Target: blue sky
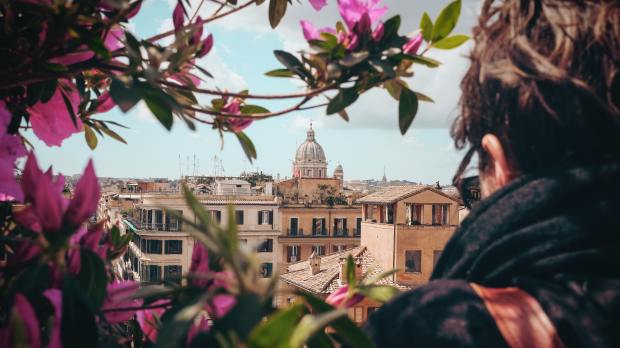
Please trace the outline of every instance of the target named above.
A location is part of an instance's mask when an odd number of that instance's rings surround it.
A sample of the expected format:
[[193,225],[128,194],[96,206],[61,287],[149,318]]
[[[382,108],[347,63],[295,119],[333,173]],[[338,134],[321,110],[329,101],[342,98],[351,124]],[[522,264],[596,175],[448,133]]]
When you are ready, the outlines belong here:
[[[455,151],[449,136],[449,126],[455,115],[459,93],[458,84],[467,66],[466,55],[470,45],[451,51],[431,51],[429,55],[445,63],[438,69],[417,68],[415,77],[408,82],[415,88],[436,99],[436,104],[422,104],[411,129],[406,136],[400,136],[397,125],[397,103],[383,90],[371,91],[349,109],[350,122],[346,123],[336,116],[324,116],[324,109],[309,110],[254,123],[247,131],[258,151],[258,160],[250,165],[233,135],[225,136],[222,150],[218,134],[204,125],[193,133],[181,122],[175,122],[171,133],[159,125],[142,104],[125,114],[116,109],[97,118],[117,121],[129,127],[118,131],[128,142],[128,146],[109,138],[100,141],[96,150],[90,151],[81,132],[66,140],[61,148],[49,148],[30,134],[26,137],[34,144],[40,164],[44,166],[52,165],[55,171],[69,175],[81,172],[89,158],[93,158],[98,176],[179,178],[179,154],[185,169],[187,157],[192,162],[195,154],[198,162],[197,174],[212,174],[214,156],[221,158],[226,175],[236,175],[245,170],[261,170],[283,178],[291,175],[291,164],[296,148],[304,140],[309,121],[313,121],[317,139],[325,150],[331,172],[338,163],[343,165],[346,179],[381,178],[385,166],[388,179],[403,179],[431,183],[438,180],[445,184],[449,182],[462,154]],[[215,38],[215,49],[199,64],[215,75],[217,83],[206,81],[206,85],[224,87],[234,91],[248,88],[255,93],[283,93],[299,91],[289,80],[265,77],[262,73],[280,66],[271,53],[276,49],[299,50],[305,47],[298,21],[307,18],[319,26],[333,26],[338,17],[334,0],[328,0],[329,6],[317,14],[305,0],[293,4],[282,23],[275,31],[269,30],[266,3],[205,27]],[[139,36],[144,38],[171,27],[171,0],[145,0],[142,10],[132,23],[130,29]],[[401,32],[415,31],[422,12],[427,10],[433,19],[448,1],[395,1],[385,1],[390,8],[387,17],[399,13],[404,17]],[[454,32],[470,33],[480,1],[464,0],[461,21]],[[272,110],[287,106],[287,102],[260,103]],[[203,16],[213,11],[213,4],[203,9]]]

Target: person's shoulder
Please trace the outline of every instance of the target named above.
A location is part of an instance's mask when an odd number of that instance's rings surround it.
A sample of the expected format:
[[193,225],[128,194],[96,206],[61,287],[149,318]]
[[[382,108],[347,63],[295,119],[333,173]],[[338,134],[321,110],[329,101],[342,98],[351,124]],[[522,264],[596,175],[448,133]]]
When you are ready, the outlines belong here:
[[493,319],[487,311],[483,302],[466,281],[458,280],[434,280],[425,285],[401,294],[375,312],[369,319],[366,329],[376,343],[378,347],[420,346],[481,347],[499,347],[507,346],[497,328]]

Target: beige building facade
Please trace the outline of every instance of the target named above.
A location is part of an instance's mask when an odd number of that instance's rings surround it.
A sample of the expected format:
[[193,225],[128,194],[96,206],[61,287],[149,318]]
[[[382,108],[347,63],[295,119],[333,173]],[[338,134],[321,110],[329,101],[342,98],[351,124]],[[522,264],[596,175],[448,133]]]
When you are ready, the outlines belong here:
[[445,245],[452,236],[459,222],[460,201],[428,185],[407,185],[390,187],[362,198],[357,201],[363,205],[363,216],[361,242],[375,257],[379,265],[385,269],[399,269],[393,278],[397,283],[409,286],[416,286],[427,282],[430,277],[435,265],[443,250]]

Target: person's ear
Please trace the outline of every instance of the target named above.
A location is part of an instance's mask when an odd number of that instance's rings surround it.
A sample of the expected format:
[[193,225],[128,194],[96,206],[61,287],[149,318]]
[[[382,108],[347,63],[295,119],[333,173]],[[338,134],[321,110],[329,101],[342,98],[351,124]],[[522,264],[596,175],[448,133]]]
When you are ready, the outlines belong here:
[[493,168],[493,175],[496,187],[501,188],[510,182],[513,178],[513,174],[506,156],[506,154],[500,141],[494,134],[487,134],[483,136],[481,145],[484,150],[489,156],[491,160],[490,164]]

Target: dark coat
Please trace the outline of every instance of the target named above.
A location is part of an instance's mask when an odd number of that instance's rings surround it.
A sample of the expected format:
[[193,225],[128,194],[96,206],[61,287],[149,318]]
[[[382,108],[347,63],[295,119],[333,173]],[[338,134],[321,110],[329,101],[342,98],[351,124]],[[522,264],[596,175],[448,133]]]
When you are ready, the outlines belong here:
[[429,283],[399,296],[372,314],[365,328],[379,347],[501,347],[506,345],[493,319],[485,308],[484,304],[468,284],[474,282],[489,287],[519,287],[537,299],[555,326],[561,339],[566,347],[620,347],[620,163],[579,168],[564,169],[518,179],[477,204],[446,246]]

